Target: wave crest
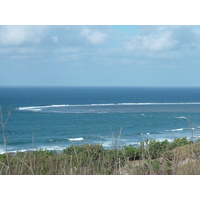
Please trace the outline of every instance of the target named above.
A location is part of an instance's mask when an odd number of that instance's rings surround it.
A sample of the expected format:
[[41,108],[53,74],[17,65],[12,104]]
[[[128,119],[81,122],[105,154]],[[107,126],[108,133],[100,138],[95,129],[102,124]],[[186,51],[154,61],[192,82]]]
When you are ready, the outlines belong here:
[[178,119],[187,119],[187,117],[183,116],[179,116],[181,117],[175,117]]
[[79,138],[68,138],[69,141],[80,141],[85,139],[81,137]]
[[[154,109],[153,105],[154,106],[173,106],[196,105],[200,105],[200,102],[187,102],[185,103],[115,103],[95,104],[79,104],[75,105],[71,104],[51,105],[37,106],[19,107],[15,109],[21,111],[43,112],[56,112],[77,113],[86,113],[84,112],[91,113],[97,113],[118,112],[130,112],[130,108],[133,111],[142,108],[142,112],[148,111],[152,108]],[[179,116],[181,117],[176,117],[178,118],[187,119],[183,116]],[[169,108],[167,108],[163,107],[164,111]],[[192,110],[197,109],[191,107]],[[162,110],[160,107],[158,108]],[[184,110],[183,108],[180,109]]]
[[182,128],[178,128],[180,129],[176,129],[170,130],[173,132],[179,131],[183,131],[185,129]]

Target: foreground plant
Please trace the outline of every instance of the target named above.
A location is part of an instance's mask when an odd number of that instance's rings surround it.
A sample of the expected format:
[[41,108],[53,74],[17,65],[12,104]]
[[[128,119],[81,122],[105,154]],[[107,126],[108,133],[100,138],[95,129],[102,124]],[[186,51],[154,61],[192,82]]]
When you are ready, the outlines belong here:
[[20,175],[24,174],[31,175],[96,175],[101,174],[103,175],[136,174],[146,175],[155,174],[159,175],[164,174],[168,175],[173,174],[200,174],[199,166],[200,158],[200,142],[193,143],[185,138],[177,138],[171,143],[167,141],[157,141],[153,140],[143,143],[138,147],[130,146],[132,145],[126,146],[122,149],[104,149],[102,145],[96,144],[73,145],[65,149],[59,153],[55,151],[42,150],[12,153],[0,154],[0,174],[15,174]]

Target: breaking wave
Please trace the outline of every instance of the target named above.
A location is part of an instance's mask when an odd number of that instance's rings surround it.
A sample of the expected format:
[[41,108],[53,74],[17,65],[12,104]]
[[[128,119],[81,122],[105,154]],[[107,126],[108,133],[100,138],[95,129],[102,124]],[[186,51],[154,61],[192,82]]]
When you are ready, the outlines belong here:
[[81,137],[79,138],[68,138],[69,141],[81,141],[85,139]]
[[187,119],[187,117],[183,116],[179,116],[181,117],[175,117],[178,119]]
[[[177,105],[200,105],[200,102],[187,102],[185,103],[117,103],[97,104],[82,104],[74,105],[70,104],[52,105],[40,106],[20,107],[16,108],[16,110],[23,111],[42,112],[64,112],[62,111],[68,112],[81,113],[87,110],[87,112],[96,112],[97,110],[94,109],[98,109],[98,112],[106,113],[108,111],[104,109],[115,109],[115,111],[120,112],[124,111],[122,109],[118,110],[116,109],[121,108],[130,108],[130,106],[145,106],[143,107],[150,106],[162,106],[172,105],[170,106]],[[182,116],[178,117],[176,118],[185,119],[187,118],[183,116]],[[125,112],[127,111],[126,109]]]
[[178,128],[180,129],[176,129],[170,130],[173,132],[179,131],[183,131],[185,129],[182,128]]
[[41,111],[43,109],[48,108],[52,108],[65,107],[70,105],[50,105],[48,106],[38,106],[24,107],[18,107],[17,110],[24,111]]
[[140,135],[150,135],[150,133],[148,132],[146,133],[140,133]]

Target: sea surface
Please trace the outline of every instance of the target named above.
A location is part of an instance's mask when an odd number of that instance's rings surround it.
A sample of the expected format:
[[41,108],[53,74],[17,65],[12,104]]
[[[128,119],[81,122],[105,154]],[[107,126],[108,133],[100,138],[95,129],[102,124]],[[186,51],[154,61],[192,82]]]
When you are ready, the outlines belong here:
[[[170,141],[178,137],[187,137],[188,139],[197,140],[200,136],[200,87],[133,87],[0,87],[0,104],[3,114],[3,121],[6,121],[8,108],[12,108],[12,113],[5,127],[5,131],[7,138],[7,150],[11,152],[32,150],[43,149],[60,151],[74,144],[81,145],[85,143],[96,144],[101,144],[106,148],[111,148],[122,147],[129,144],[137,146],[142,142],[148,139],[160,140],[161,141],[166,139]],[[1,133],[0,138],[0,153],[5,153],[4,148],[3,137]]]

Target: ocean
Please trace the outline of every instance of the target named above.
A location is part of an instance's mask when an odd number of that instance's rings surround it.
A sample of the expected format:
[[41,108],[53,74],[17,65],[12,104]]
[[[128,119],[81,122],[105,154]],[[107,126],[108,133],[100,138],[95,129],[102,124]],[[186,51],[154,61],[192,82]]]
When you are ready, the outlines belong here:
[[[7,117],[7,109],[12,105],[12,113],[5,127],[7,139],[7,148],[8,152],[22,151],[43,149],[60,151],[72,145],[81,145],[85,143],[94,144],[102,144],[104,148],[114,148],[129,145],[137,146],[148,139],[161,140],[167,140],[171,141],[178,137],[184,137],[195,140],[200,137],[200,87],[0,87],[0,105],[2,108],[4,122]],[[3,135],[0,136],[0,153],[4,153]]]

